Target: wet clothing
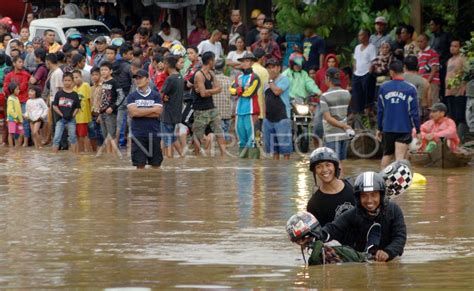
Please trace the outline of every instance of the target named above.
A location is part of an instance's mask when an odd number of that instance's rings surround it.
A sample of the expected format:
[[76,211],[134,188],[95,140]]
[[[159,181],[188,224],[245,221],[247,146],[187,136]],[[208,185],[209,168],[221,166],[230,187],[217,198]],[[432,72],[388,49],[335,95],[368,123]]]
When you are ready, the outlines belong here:
[[374,223],[380,223],[382,231],[380,243],[378,249],[386,252],[389,256],[389,260],[402,255],[406,242],[407,236],[403,213],[400,207],[396,204],[390,201],[386,200],[382,206],[377,216],[369,216],[358,202],[358,206],[344,213],[333,222],[326,224],[323,228],[323,233],[327,234],[326,240],[337,240],[343,244],[351,247],[360,252],[364,252],[367,242],[367,232]]
[[355,207],[356,203],[353,188],[351,184],[347,180],[343,180],[344,184],[344,188],[339,192],[335,194],[325,194],[319,189],[314,193],[308,202],[307,207],[307,211],[314,215],[322,226],[324,226],[328,223],[333,221],[345,212]]
[[405,133],[411,133],[413,127],[418,132],[420,132],[420,120],[416,88],[411,84],[401,79],[392,79],[394,80],[382,84],[379,91],[378,105],[377,118],[379,130],[382,132]]
[[308,265],[314,265],[335,264],[339,263],[360,262],[365,262],[368,260],[367,256],[365,252],[359,252],[350,247],[341,245],[331,246],[332,243],[324,244],[322,241],[318,240],[313,243],[312,248],[311,256],[308,260]]
[[248,148],[252,148],[256,147],[255,138],[255,118],[250,114],[243,115],[236,115],[236,132],[238,137],[239,143],[239,149]]

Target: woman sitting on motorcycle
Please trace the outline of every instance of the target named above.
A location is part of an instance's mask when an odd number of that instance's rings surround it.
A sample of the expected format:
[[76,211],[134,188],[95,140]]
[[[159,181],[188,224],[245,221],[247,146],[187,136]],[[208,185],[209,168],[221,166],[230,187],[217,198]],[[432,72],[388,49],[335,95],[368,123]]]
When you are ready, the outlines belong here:
[[283,75],[289,78],[290,82],[290,99],[299,98],[305,99],[309,96],[318,95],[322,94],[320,90],[313,79],[309,76],[307,72],[303,70],[303,66],[304,58],[300,52],[296,52],[291,54],[289,60],[289,68],[284,71]]

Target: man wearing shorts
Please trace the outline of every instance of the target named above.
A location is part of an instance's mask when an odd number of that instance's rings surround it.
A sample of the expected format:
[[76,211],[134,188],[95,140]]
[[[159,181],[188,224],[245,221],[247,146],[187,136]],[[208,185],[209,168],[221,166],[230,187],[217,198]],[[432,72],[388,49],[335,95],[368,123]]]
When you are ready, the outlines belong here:
[[222,157],[226,153],[225,145],[226,145],[223,132],[221,125],[221,119],[217,109],[214,104],[212,96],[221,92],[222,88],[220,88],[215,80],[215,76],[213,71],[215,62],[215,54],[212,52],[205,52],[202,56],[202,68],[195,73],[194,80],[193,94],[195,100],[193,106],[194,110],[194,121],[192,130],[193,132],[195,141],[202,143],[207,125],[210,126],[212,131],[217,136],[217,140]]
[[144,169],[147,164],[153,168],[157,168],[161,165],[163,158],[161,150],[160,125],[160,118],[163,108],[159,93],[151,89],[149,85],[149,76],[147,72],[141,69],[134,74],[133,77],[137,86],[137,90],[127,96],[127,106],[128,112],[131,118],[131,127],[132,139],[131,152],[132,164],[139,169]]
[[161,134],[164,146],[165,154],[167,158],[173,158],[173,146],[181,157],[183,155],[181,143],[177,140],[176,125],[180,123],[182,119],[182,107],[183,101],[184,81],[177,69],[178,57],[171,55],[165,57],[164,61],[166,72],[167,70],[169,76],[166,80],[162,88],[161,93],[164,105],[161,117]]
[[420,139],[420,121],[416,86],[404,81],[403,74],[403,64],[398,60],[391,63],[389,67],[390,73],[392,80],[381,85],[379,92],[377,117],[378,125],[377,138],[382,142],[383,150],[383,156],[380,167],[385,168],[390,163],[394,155],[396,160],[400,160],[405,159],[408,151],[408,145],[412,142],[411,132],[415,127],[418,139]]

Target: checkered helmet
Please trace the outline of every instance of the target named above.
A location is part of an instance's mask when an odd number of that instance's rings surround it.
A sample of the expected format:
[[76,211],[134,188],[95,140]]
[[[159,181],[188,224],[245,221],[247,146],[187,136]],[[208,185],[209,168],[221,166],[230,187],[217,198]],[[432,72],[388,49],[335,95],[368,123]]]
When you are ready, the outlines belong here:
[[321,227],[317,219],[309,212],[303,211],[291,216],[286,225],[286,230],[291,241],[295,242],[296,241],[303,238],[312,233],[318,233],[321,231]]
[[406,160],[399,160],[392,163],[385,168],[381,174],[384,178],[387,191],[387,196],[390,198],[396,197],[406,191],[412,183],[413,179],[413,174],[410,168],[410,163]]

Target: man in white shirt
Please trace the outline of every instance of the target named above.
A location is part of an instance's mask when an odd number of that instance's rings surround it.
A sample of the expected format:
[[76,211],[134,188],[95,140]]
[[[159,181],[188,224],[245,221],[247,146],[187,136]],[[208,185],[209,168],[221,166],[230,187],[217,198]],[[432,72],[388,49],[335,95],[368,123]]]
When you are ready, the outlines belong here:
[[200,55],[202,55],[206,52],[210,51],[214,53],[215,55],[215,59],[216,61],[220,59],[222,59],[223,53],[223,51],[222,46],[220,42],[222,36],[222,32],[218,30],[214,30],[211,36],[208,40],[202,41],[198,46],[198,50]]
[[161,23],[160,28],[161,30],[158,35],[166,42],[166,41],[170,42],[177,41],[175,40],[180,41],[181,39],[181,34],[179,30],[175,28],[172,28],[169,23],[165,21]]
[[363,113],[365,109],[370,109],[374,103],[375,91],[375,79],[370,71],[371,63],[377,56],[376,47],[372,44],[369,43],[369,38],[370,32],[363,28],[358,34],[359,43],[356,47],[354,52],[353,67],[352,94],[352,113]]

